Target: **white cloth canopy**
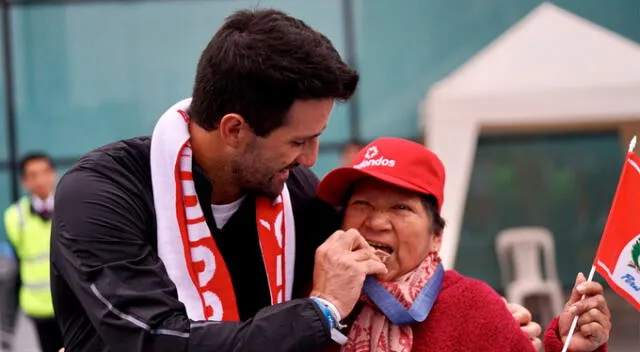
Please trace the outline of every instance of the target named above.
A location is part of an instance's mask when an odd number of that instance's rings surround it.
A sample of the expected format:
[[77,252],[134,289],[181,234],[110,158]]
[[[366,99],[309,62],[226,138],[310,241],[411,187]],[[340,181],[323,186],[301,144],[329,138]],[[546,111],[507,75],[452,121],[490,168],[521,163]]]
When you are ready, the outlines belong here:
[[447,221],[441,254],[447,268],[453,268],[455,260],[478,137],[482,128],[492,127],[529,128],[538,125],[570,125],[596,123],[615,123],[640,118],[640,45],[621,36],[549,3],[543,3],[463,65],[430,89],[421,109],[427,146],[441,157],[447,170],[443,216]]

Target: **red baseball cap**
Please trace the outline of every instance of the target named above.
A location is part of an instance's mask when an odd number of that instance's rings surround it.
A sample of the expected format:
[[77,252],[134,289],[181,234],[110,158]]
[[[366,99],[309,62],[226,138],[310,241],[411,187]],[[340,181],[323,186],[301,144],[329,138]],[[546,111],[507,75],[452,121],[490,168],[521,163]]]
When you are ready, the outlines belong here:
[[424,146],[415,142],[399,138],[384,137],[375,140],[360,151],[356,156],[351,166],[337,168],[326,175],[319,184],[317,190],[317,196],[322,200],[334,206],[343,206],[346,194],[355,183],[363,179],[371,177],[396,186],[405,189],[426,195],[434,195],[441,210],[444,194],[445,170],[442,162],[436,155]]

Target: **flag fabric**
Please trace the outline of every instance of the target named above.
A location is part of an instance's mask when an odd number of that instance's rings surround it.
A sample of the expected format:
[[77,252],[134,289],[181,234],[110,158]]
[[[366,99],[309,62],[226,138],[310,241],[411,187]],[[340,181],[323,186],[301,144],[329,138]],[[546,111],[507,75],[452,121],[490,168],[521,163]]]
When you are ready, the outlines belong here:
[[611,288],[640,310],[640,159],[634,152],[628,152],[625,161],[606,225],[594,261],[596,269],[607,281]]

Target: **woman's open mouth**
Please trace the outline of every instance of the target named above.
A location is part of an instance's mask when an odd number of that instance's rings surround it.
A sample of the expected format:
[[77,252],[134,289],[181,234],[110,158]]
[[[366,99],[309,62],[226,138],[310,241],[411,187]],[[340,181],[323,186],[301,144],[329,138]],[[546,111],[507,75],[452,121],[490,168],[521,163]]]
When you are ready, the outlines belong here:
[[387,254],[391,254],[393,253],[393,249],[389,246],[384,244],[367,240],[367,243],[372,247],[377,250],[380,250],[387,253]]

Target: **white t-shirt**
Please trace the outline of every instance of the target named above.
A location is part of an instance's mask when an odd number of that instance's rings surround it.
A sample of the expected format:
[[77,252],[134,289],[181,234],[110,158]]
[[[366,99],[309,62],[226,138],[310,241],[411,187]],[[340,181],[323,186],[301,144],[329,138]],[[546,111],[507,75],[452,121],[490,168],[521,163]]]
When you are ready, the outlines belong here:
[[242,196],[242,197],[232,203],[224,204],[219,205],[211,204],[211,207],[217,228],[221,230],[231,217],[239,208],[241,204],[245,197],[246,196]]

